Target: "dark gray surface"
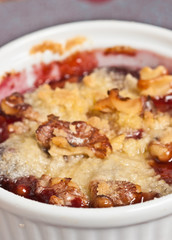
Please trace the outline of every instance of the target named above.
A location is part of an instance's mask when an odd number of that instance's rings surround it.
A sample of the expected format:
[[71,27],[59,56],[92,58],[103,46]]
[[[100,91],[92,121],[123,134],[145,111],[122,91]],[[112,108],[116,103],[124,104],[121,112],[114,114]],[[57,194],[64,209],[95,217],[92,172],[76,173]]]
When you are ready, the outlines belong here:
[[147,23],[172,29],[172,0],[112,0],[105,3],[97,4],[92,4],[85,0],[13,0],[1,3],[0,4],[0,46],[16,38],[28,33],[50,26],[68,22],[85,20],[102,19],[113,19],[135,21]]

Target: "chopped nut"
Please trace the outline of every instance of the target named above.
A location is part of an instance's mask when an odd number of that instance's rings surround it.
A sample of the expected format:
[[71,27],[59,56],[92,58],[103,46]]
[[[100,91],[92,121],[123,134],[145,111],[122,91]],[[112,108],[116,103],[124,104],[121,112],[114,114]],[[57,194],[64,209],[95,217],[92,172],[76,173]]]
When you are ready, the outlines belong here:
[[102,195],[98,195],[94,200],[93,207],[96,208],[102,208],[113,207],[114,205],[112,199],[109,198],[109,197]]
[[119,96],[119,92],[118,89],[113,89],[108,92],[108,95],[110,95],[106,98],[97,102],[94,107],[94,110],[105,112],[105,113],[112,112],[115,110],[117,110],[117,111],[129,114],[133,114],[133,115],[142,113],[145,101],[145,99],[143,98],[129,99],[131,98],[123,98]]
[[106,54],[123,54],[132,56],[136,55],[137,51],[137,50],[129,46],[113,46],[115,47],[108,48],[103,52]]
[[49,116],[48,117],[48,121],[40,125],[36,131],[36,137],[39,144],[46,148],[49,148],[50,146],[50,140],[54,137],[53,132],[56,126],[59,118],[57,116],[56,119],[52,118],[52,115],[51,115]]
[[132,183],[124,181],[106,181],[100,180],[102,181],[92,181],[90,184],[91,205],[93,207],[100,207],[98,208],[107,207],[111,207],[128,205],[145,201],[152,199],[159,196],[158,194],[154,192],[146,193],[141,192],[141,187]]
[[119,206],[128,205],[137,202],[137,201],[138,196],[140,201],[140,191],[139,187],[137,190],[137,185],[135,185],[131,183],[123,181],[103,181],[103,187],[101,190],[100,183],[102,186],[102,181],[92,181],[90,185],[91,197],[93,206],[94,208],[94,202],[97,197],[97,196],[102,195],[107,196],[113,202],[113,206]]
[[154,79],[158,77],[165,76],[163,75],[168,75],[168,70],[163,66],[158,66],[158,67],[154,69],[147,67],[142,68],[140,72],[140,79],[143,80]]
[[27,109],[31,107],[30,106],[29,104],[24,104],[24,98],[21,94],[16,92],[9,96],[5,98],[1,101],[1,108],[4,113],[8,115],[19,115],[23,112],[27,110]]
[[30,104],[24,103],[24,98],[22,94],[16,92],[7,97],[2,100],[0,105],[1,109],[6,115],[10,115],[14,116],[18,118],[26,118],[32,120],[37,121],[39,117],[39,114],[36,112],[34,112]]
[[105,135],[100,134],[98,129],[93,127],[85,122],[81,121],[72,122],[72,123],[66,121],[62,121],[57,117],[53,115],[48,115],[48,121],[39,126],[36,132],[36,136],[39,143],[45,148],[49,148],[51,143],[55,144],[59,148],[63,148],[68,150],[65,155],[78,154],[82,154],[86,153],[91,157],[94,153],[96,157],[105,158],[109,151],[111,153],[112,148],[108,139]]
[[172,143],[166,144],[164,144],[158,141],[153,141],[155,142],[151,142],[149,146],[149,152],[152,157],[156,160],[156,159],[160,161],[161,162],[168,162],[172,160]]
[[57,178],[52,178],[46,175],[43,175],[38,181],[36,187],[36,194],[40,194],[44,192],[45,190],[52,194],[50,194],[49,203],[52,204],[60,206],[82,207],[87,207],[88,205],[88,201],[86,197],[82,192],[77,184],[73,183],[70,178],[61,178],[63,179]]
[[141,92],[142,95],[157,96],[161,96],[168,93],[171,88],[172,80],[172,76],[167,74],[169,73],[168,72],[166,68],[162,66],[159,66],[158,68],[152,69],[148,67],[143,68],[140,72],[140,78],[138,82],[138,87]]

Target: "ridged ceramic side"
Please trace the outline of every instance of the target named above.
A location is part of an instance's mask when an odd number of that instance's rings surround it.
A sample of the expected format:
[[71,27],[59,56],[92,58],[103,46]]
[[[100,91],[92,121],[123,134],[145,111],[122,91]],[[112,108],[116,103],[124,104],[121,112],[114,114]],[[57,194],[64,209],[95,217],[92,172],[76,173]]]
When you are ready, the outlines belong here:
[[172,216],[162,219],[128,227],[110,228],[95,229],[93,228],[72,228],[57,226],[52,225],[26,219],[16,216],[5,211],[1,210],[0,213],[0,227],[1,225],[0,238],[2,240],[63,240],[139,240],[171,240],[172,232],[171,224],[172,222]]
[[[0,188],[0,240],[139,240],[171,240],[172,232],[172,195],[144,203],[131,206],[107,209],[77,209],[58,207],[29,200],[15,195]],[[138,48],[151,50],[167,56],[172,57],[172,32],[168,30],[142,24],[125,22],[111,21],[95,21],[88,22],[68,24],[47,29],[24,37],[7,45],[0,50],[0,63],[1,61],[0,75],[14,68],[19,69],[36,61],[40,61],[41,57],[39,56],[34,59],[28,54],[30,48],[44,39],[62,41],[77,35],[83,35],[92,40],[90,44],[90,48],[111,46],[117,44],[121,44],[130,45]]]

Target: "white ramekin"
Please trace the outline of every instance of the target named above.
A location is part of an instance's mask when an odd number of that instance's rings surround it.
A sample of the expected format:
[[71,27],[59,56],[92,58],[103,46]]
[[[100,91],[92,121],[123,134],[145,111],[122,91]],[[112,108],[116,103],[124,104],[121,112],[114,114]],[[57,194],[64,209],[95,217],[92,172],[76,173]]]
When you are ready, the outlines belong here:
[[[61,207],[54,206],[29,200],[13,194],[3,189],[0,189],[0,240],[139,240],[171,240],[172,236],[172,195],[167,196],[147,202],[130,206],[104,209],[84,209]],[[91,21],[89,22],[83,22],[67,24],[46,29],[26,36],[10,43],[0,49],[0,76],[6,71],[14,69],[17,70],[41,60],[48,61],[53,56],[37,54],[36,56],[29,56],[29,49],[34,45],[44,40],[54,40],[63,42],[72,37],[77,36],[86,36],[90,41],[82,47],[89,48],[113,46],[114,44],[127,45],[142,49],[147,49],[168,56],[172,57],[172,32],[164,29],[139,23],[112,21]]]

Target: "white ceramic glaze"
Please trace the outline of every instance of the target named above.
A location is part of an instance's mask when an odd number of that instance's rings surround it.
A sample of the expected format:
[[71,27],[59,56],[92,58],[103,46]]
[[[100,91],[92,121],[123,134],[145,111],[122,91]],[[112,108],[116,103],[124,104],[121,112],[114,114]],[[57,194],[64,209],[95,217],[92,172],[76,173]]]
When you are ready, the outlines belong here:
[[[144,203],[128,206],[115,208],[101,209],[79,209],[63,207],[58,207],[33,201],[17,196],[0,188],[0,240],[96,240],[171,240],[172,232],[171,223],[172,225],[172,195],[170,195]],[[0,75],[12,69],[21,69],[41,60],[48,61],[54,58],[58,60],[59,56],[52,56],[48,54],[32,56],[29,55],[29,49],[34,45],[44,40],[54,40],[63,42],[72,37],[80,35],[86,36],[89,40],[83,48],[91,48],[112,46],[116,44],[133,46],[137,48],[150,50],[168,56],[172,57],[172,32],[168,30],[163,29],[138,23],[113,21],[92,21],[88,22],[83,22],[67,24],[46,29],[29,35],[12,42],[0,49]]]

